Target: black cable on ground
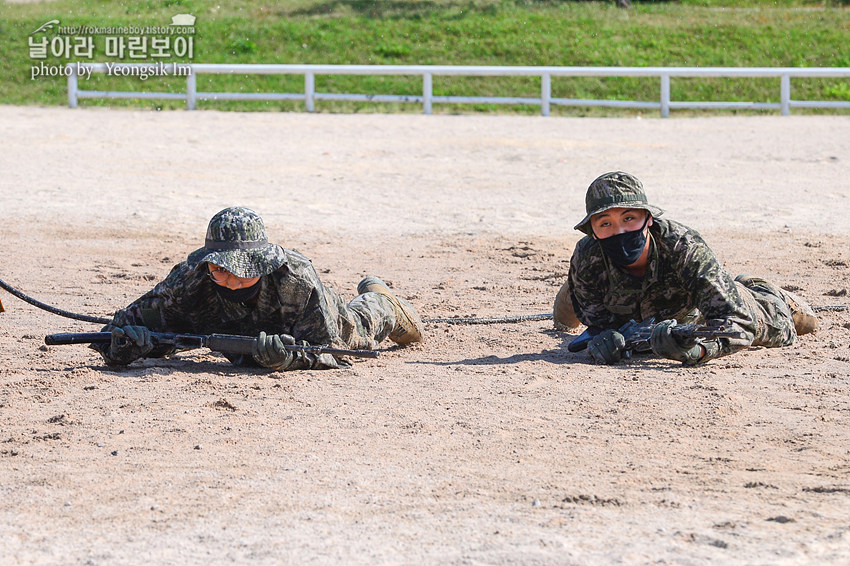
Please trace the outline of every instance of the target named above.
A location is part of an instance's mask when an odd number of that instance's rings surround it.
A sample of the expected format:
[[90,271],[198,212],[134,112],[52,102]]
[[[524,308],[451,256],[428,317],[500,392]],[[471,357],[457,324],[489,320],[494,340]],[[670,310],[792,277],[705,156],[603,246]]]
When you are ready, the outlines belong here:
[[[553,314],[548,313],[521,315],[504,317],[484,318],[423,318],[422,323],[474,324],[487,324],[516,323],[532,321],[549,320],[553,318]],[[91,323],[106,324],[110,323],[111,319],[74,313],[48,305],[37,300],[12,287],[0,279],[0,287],[24,301],[41,309],[64,317]],[[815,312],[824,311],[844,311],[848,310],[848,305],[824,305],[811,307]],[[0,303],[0,312],[2,312],[2,303]]]
[[829,311],[835,312],[848,310],[848,305],[816,305],[811,307],[814,312]]
[[0,287],[22,300],[38,308],[64,317],[87,322],[103,324],[108,324],[112,320],[104,318],[74,313],[48,305],[37,300],[12,287],[0,279]]
[[553,319],[552,313],[543,313],[545,314],[522,315],[506,317],[490,318],[423,318],[421,322],[428,323],[470,324],[484,324],[513,323]]
[[[507,317],[485,318],[423,318],[421,322],[426,323],[470,324],[486,324],[515,323],[531,321],[548,320],[553,319],[553,314],[549,313],[513,316]],[[819,306],[811,306],[812,310],[816,312],[827,311],[835,312],[848,310],[848,305],[823,305]]]

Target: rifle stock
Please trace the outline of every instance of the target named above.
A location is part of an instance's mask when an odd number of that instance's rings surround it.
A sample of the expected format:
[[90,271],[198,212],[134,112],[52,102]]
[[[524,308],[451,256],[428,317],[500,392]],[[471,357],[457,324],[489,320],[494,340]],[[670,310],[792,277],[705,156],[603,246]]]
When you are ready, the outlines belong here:
[[[151,338],[154,345],[168,345],[180,350],[196,349],[205,347],[217,352],[251,355],[256,338],[247,336],[220,334],[205,335],[151,332]],[[109,344],[112,338],[110,332],[93,332],[91,333],[58,333],[45,336],[45,345],[90,344]],[[287,350],[304,352],[319,355],[323,353],[363,358],[378,358],[378,352],[371,350],[353,350],[332,348],[322,345],[288,345],[283,345]]]
[[588,327],[577,337],[570,342],[567,347],[568,351],[573,352],[578,352],[587,348],[593,337],[600,333],[604,329],[597,327]]

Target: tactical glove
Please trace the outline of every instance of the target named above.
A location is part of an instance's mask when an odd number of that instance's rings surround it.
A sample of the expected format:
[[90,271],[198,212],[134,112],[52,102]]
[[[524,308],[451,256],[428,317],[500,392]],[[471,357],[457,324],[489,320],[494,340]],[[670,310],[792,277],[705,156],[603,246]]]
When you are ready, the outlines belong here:
[[111,340],[108,355],[108,363],[116,365],[126,365],[135,360],[144,357],[153,349],[153,345],[150,330],[144,326],[130,326],[116,327],[111,330]]
[[295,341],[293,337],[286,334],[276,334],[268,335],[264,332],[260,332],[258,337],[253,347],[253,358],[261,366],[281,371],[286,370],[293,362],[296,354],[292,351],[285,349],[284,345],[295,345]]
[[618,362],[622,359],[625,348],[625,337],[619,332],[612,329],[607,329],[592,338],[588,344],[588,350],[592,356],[597,362],[607,364],[614,364]]
[[660,322],[654,326],[650,339],[650,344],[653,352],[657,355],[662,357],[679,361],[686,365],[693,365],[699,362],[706,351],[703,347],[692,338],[680,338],[673,334],[672,329],[678,323],[671,319]]

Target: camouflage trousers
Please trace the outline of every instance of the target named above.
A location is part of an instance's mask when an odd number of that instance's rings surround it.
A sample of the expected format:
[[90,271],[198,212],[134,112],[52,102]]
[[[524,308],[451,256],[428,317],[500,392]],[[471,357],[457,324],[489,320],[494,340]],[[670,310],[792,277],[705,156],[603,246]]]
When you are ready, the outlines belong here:
[[752,346],[779,347],[795,344],[797,336],[790,306],[781,288],[761,278],[744,275],[740,275],[734,279],[740,295],[752,312],[756,325],[755,339]]
[[393,305],[385,296],[374,292],[370,292],[359,295],[350,302],[346,304],[343,299],[326,287],[326,296],[329,304],[336,309],[338,326],[340,337],[350,349],[374,349],[394,328],[396,321]]

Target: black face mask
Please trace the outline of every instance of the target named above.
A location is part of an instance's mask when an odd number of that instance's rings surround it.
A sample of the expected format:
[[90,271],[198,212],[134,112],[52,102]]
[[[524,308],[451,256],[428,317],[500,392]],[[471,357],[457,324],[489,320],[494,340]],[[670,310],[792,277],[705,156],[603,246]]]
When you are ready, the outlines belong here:
[[626,267],[636,262],[640,257],[646,243],[647,238],[644,231],[650,217],[648,214],[644,224],[640,229],[615,235],[602,239],[596,238],[597,242],[613,264],[619,267]]
[[251,286],[246,288],[230,289],[221,285],[216,284],[215,289],[219,296],[224,299],[230,301],[244,303],[249,301],[256,297],[260,290],[260,281]]

